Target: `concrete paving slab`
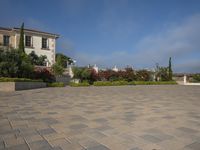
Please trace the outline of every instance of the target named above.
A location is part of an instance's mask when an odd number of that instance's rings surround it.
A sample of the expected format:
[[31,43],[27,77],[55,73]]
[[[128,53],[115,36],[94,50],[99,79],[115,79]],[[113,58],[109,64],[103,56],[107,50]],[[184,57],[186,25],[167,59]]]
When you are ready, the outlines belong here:
[[79,87],[51,88],[21,91],[6,93],[0,92],[0,149],[12,149],[55,150],[63,150],[67,149],[74,150],[150,150],[154,149],[159,150],[166,150],[170,149],[177,150],[199,150],[200,144],[200,108],[200,86],[189,86],[171,85],[157,86],[132,86],[110,87]]

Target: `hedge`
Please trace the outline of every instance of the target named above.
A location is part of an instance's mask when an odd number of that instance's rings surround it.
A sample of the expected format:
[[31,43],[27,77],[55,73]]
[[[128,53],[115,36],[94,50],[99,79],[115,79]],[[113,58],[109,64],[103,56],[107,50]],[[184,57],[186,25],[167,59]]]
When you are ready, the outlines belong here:
[[54,82],[52,83],[48,83],[47,86],[50,87],[64,87],[65,86],[63,82]]
[[26,78],[10,78],[4,77],[0,77],[0,82],[43,82],[43,80],[34,80]]
[[90,84],[88,82],[78,83],[71,82],[69,85],[73,87],[81,87],[84,86],[82,87],[86,86],[90,86]]
[[114,82],[106,81],[97,81],[96,83],[95,81],[93,85],[96,86],[115,86],[130,85],[167,85],[167,84],[169,85],[178,84],[174,81],[134,81],[130,82],[124,81],[112,81]]
[[135,81],[134,83],[137,85],[173,85],[178,83],[175,81]]
[[98,82],[94,82],[93,85],[96,86],[116,86],[129,85],[135,85],[135,83],[134,82],[120,81],[112,81],[114,82],[106,81],[96,81]]
[[[172,85],[177,84],[176,81],[134,81],[130,82],[126,81],[111,81],[113,82],[109,81],[97,81],[92,84],[95,86],[116,86],[131,85]],[[90,86],[90,84],[88,82],[78,83],[71,82],[70,85],[70,86],[75,87],[86,86]]]

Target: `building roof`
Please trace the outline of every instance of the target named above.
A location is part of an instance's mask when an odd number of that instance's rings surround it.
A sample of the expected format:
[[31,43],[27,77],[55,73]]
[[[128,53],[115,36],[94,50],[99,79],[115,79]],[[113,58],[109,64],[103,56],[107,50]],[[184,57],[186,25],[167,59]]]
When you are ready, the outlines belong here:
[[[26,32],[30,32],[40,34],[44,34],[50,36],[55,36],[53,37],[57,38],[60,36],[57,34],[55,34],[47,32],[37,30],[33,29],[26,29],[25,27],[24,31]],[[18,31],[19,33],[20,29],[21,28],[13,27],[15,28],[10,28],[0,27],[0,30],[14,31]]]
[[13,29],[10,28],[0,27],[0,30],[6,30],[11,31]]

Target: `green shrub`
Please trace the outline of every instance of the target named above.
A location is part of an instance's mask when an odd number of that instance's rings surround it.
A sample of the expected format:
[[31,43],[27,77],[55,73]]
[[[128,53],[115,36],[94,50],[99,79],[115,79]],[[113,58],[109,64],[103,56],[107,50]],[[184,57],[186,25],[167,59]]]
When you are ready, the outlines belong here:
[[116,86],[129,85],[135,85],[135,83],[134,82],[120,81],[112,81],[114,82],[106,81],[97,81],[96,83],[95,81],[93,85],[96,86]]
[[28,54],[28,56],[30,60],[32,65],[45,66],[46,65],[46,61],[45,61],[47,58],[47,56],[45,55],[38,56],[33,50],[32,52]]
[[109,81],[97,81],[92,84],[95,86],[112,86],[111,82]]
[[32,65],[30,60],[27,54],[23,53],[22,50],[15,49],[5,50],[4,50],[0,48],[0,76],[3,77],[9,77],[14,78],[12,77],[23,78],[30,78],[33,72],[33,65]]
[[137,85],[165,85],[169,84],[170,85],[177,84],[176,81],[135,81],[134,83]]
[[200,82],[200,74],[197,74],[193,76],[194,83],[195,82]]
[[72,82],[71,81],[70,86],[75,87],[88,86],[89,86],[91,85],[87,82],[77,83]]
[[76,79],[80,79],[82,81],[87,80],[91,82],[92,82],[91,79],[92,81],[91,76],[92,70],[90,68],[84,67],[73,67],[73,69],[74,77],[72,78]]
[[56,63],[51,66],[53,67],[51,67],[54,74],[55,75],[62,75],[64,71],[64,68],[60,65],[57,63]]
[[4,77],[0,77],[0,82],[44,82],[40,79],[41,80],[35,80],[24,78],[10,78]]
[[63,82],[54,82],[52,83],[48,83],[47,86],[50,87],[64,87],[65,86]]
[[144,69],[142,70],[138,70],[136,73],[136,80],[139,81],[150,81],[151,77],[151,74],[153,74],[149,71]]
[[135,82],[136,81],[132,81],[127,83],[129,84],[127,85],[136,85]]
[[67,68],[67,66],[72,64],[75,62],[72,60],[73,59],[61,53],[56,53],[56,62],[64,68]]
[[130,84],[126,81],[114,81],[110,83],[114,84],[112,85],[115,86],[128,85]]

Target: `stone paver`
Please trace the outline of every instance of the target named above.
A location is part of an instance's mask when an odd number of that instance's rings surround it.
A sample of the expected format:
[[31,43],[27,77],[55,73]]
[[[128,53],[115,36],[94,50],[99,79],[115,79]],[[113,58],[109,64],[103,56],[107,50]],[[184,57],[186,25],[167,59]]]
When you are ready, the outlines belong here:
[[70,87],[60,88],[50,88],[22,91],[7,93],[0,92],[0,150],[9,149],[30,150],[123,150],[200,150],[200,86],[183,86],[175,85],[173,86],[167,85],[165,86],[133,86],[111,87],[82,87],[74,88]]

